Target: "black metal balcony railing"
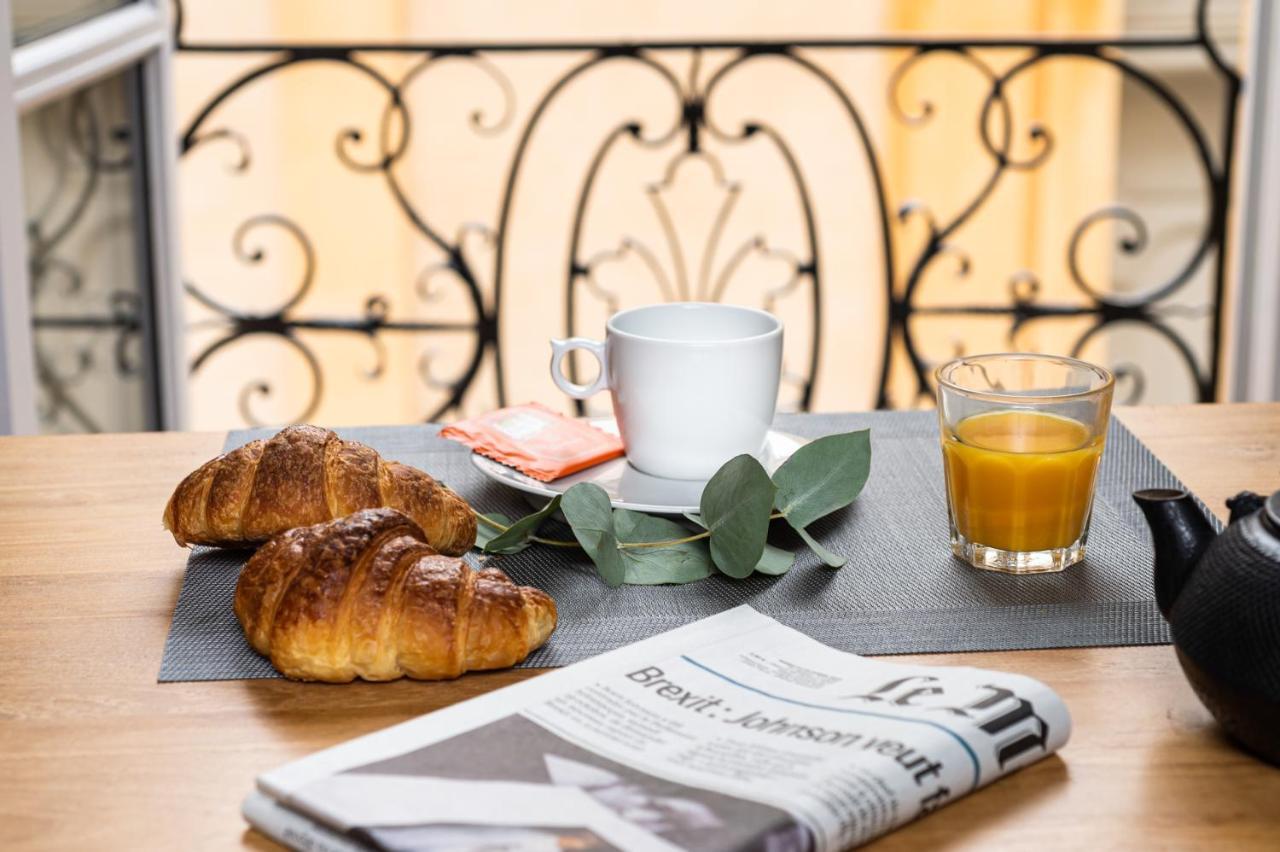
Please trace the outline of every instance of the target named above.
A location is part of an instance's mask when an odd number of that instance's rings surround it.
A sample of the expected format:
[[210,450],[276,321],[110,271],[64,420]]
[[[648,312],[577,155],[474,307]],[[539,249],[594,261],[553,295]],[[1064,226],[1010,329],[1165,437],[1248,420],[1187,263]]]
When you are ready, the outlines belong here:
[[[744,67],[766,58],[787,64],[829,91],[870,174],[883,267],[878,278],[886,306],[879,330],[876,405],[887,408],[894,369],[905,369],[916,401],[931,394],[931,365],[914,338],[912,318],[933,315],[1003,318],[1010,338],[1029,324],[1084,319],[1075,354],[1106,329],[1134,323],[1170,342],[1182,360],[1159,369],[1188,371],[1198,400],[1213,399],[1220,384],[1226,225],[1241,79],[1221,54],[1207,27],[1207,0],[1198,0],[1186,35],[1101,38],[956,38],[892,37],[774,41],[706,40],[611,43],[216,43],[194,40],[185,31],[179,2],[175,37],[178,54],[222,54],[261,58],[211,95],[180,134],[183,158],[213,143],[237,146],[235,171],[248,173],[252,157],[247,138],[220,120],[220,110],[248,87],[307,63],[332,64],[373,81],[385,97],[382,119],[373,129],[345,129],[335,141],[335,156],[343,167],[381,179],[408,227],[440,255],[420,280],[424,294],[438,274],[450,276],[464,289],[470,315],[464,322],[399,319],[385,295],[366,294],[361,312],[343,317],[307,315],[302,302],[312,286],[322,250],[294,220],[275,212],[253,215],[233,230],[232,246],[238,260],[254,265],[268,260],[255,235],[272,227],[299,245],[305,269],[291,296],[272,310],[241,310],[189,268],[188,294],[212,314],[201,326],[218,332],[192,359],[196,374],[220,352],[248,338],[265,337],[297,350],[308,366],[313,387],[298,419],[309,418],[323,397],[325,368],[310,342],[316,334],[356,336],[369,340],[377,356],[370,380],[383,376],[389,335],[465,335],[468,356],[461,372],[441,380],[424,355],[421,374],[440,394],[424,419],[453,413],[475,388],[488,358],[497,402],[505,403],[504,347],[498,333],[509,276],[507,260],[514,201],[525,175],[528,152],[550,107],[570,88],[603,66],[626,62],[652,73],[670,89],[674,109],[668,125],[654,130],[618,106],[620,118],[584,164],[567,240],[568,262],[562,283],[564,327],[547,332],[574,334],[580,300],[593,297],[612,307],[614,297],[595,274],[604,265],[630,255],[645,264],[662,299],[720,299],[745,259],[756,253],[786,264],[786,281],[764,296],[766,304],[802,291],[812,330],[804,365],[789,370],[799,407],[808,408],[818,374],[824,269],[816,207],[795,149],[779,128],[762,118],[726,128],[713,118],[720,85]],[[1042,270],[1011,270],[1007,298],[1001,303],[929,305],[919,300],[922,279],[948,256],[967,275],[970,260],[956,239],[1011,174],[1041,168],[1052,156],[1058,129],[1030,122],[1021,136],[1007,88],[1030,70],[1057,56],[1081,59],[1111,67],[1162,107],[1186,136],[1205,187],[1207,212],[1181,266],[1165,280],[1132,297],[1109,293],[1086,278],[1081,252],[1087,235],[1104,224],[1118,234],[1117,252],[1136,256],[1149,246],[1149,227],[1136,210],[1117,204],[1093,211],[1075,225],[1066,242],[1065,273],[1079,299],[1051,303],[1039,293]],[[982,187],[949,220],[936,218],[925,201],[891,207],[882,157],[858,99],[870,94],[848,90],[825,64],[832,56],[868,51],[907,54],[889,78],[888,101],[895,119],[914,125],[931,119],[933,103],[902,107],[898,87],[913,67],[936,56],[958,57],[986,79],[986,92],[976,110],[977,135],[988,160]],[[514,132],[511,160],[495,165],[504,175],[493,221],[447,233],[435,224],[441,211],[424,211],[410,198],[397,172],[418,122],[405,91],[425,71],[446,60],[470,62],[490,77],[506,102],[503,115],[494,122],[475,112],[470,133]],[[739,184],[725,177],[717,152],[746,142],[771,145],[796,192],[803,228],[799,246],[786,251],[757,236],[715,258]],[[666,245],[661,250],[627,236],[611,250],[588,252],[582,240],[594,184],[605,164],[624,142],[671,154],[665,179],[648,191]],[[697,269],[689,263],[662,196],[677,165],[691,156],[709,163],[723,197]],[[1211,133],[1173,86],[1140,62],[1145,55],[1184,51],[1202,58],[1221,88],[1222,124]],[[498,61],[506,55],[563,56],[565,67],[516,123],[515,90]],[[1190,308],[1205,313],[1205,339],[1190,341],[1168,319],[1190,310],[1172,299],[1207,271],[1211,301]],[[270,380],[253,380],[239,393],[243,417],[253,422],[253,398],[270,392]],[[369,59],[387,54],[415,60],[394,80]],[[1133,400],[1149,381],[1135,365],[1116,364]],[[923,222],[927,235],[913,255],[904,254],[903,228]],[[475,258],[473,234],[487,239],[491,252],[484,265]],[[997,68],[990,56],[1009,57]]]
[[[111,101],[117,83],[130,100],[136,91],[136,79],[126,72],[124,79],[78,91],[62,102],[43,108],[31,118],[37,132],[30,137],[42,150],[25,152],[29,163],[38,153],[45,163],[23,189],[34,200],[26,227],[38,420],[47,430],[95,432],[155,428],[159,421],[159,402],[151,382],[151,318],[146,276],[130,265],[123,272],[111,249],[124,253],[140,239],[133,217],[119,214],[120,201],[131,197],[132,169],[137,162],[136,137],[123,117],[134,105]],[[109,381],[138,405],[120,404],[119,410],[104,411],[94,404],[112,393],[84,394],[88,384]],[[98,252],[93,261],[83,255],[86,251]]]

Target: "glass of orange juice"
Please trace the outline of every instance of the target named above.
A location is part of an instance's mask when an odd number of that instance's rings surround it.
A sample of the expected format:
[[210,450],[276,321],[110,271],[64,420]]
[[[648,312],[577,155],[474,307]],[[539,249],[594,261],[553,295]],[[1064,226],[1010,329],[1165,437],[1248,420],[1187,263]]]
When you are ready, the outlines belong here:
[[1110,371],[1073,358],[1033,354],[990,354],[960,358],[937,369],[938,407],[953,553],[977,568],[1016,574],[1055,572],[1081,561],[1085,554],[1097,470],[1105,442],[1114,384]]

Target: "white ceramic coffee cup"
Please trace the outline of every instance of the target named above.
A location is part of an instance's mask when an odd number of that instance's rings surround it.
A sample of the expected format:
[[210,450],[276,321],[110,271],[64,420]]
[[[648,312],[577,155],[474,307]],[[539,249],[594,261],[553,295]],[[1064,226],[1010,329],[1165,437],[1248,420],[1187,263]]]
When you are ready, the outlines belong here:
[[[576,399],[584,399],[606,388],[611,391],[615,414],[630,463],[642,472],[671,479],[707,479],[735,455],[760,453],[774,415],[780,378],[783,337],[782,323],[770,313],[750,308],[710,303],[686,302],[641,307],[619,312],[609,319],[604,343],[584,338],[552,341],[551,374],[558,387]],[[563,357],[578,347],[593,353],[600,364],[600,375],[589,385],[574,384],[561,373]]]

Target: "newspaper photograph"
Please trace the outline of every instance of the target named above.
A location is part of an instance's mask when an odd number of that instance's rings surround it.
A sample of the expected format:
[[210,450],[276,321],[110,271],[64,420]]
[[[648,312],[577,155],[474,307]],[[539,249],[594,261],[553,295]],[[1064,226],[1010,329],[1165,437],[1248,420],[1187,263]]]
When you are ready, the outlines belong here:
[[[962,667],[933,667],[866,659],[831,648],[744,606],[333,748],[260,777],[259,791],[322,836],[376,849],[582,849],[837,850],[857,846],[1062,748],[1070,733],[1070,718],[1061,699],[1045,685],[1020,675]],[[245,815],[272,837],[271,810],[260,802]]]

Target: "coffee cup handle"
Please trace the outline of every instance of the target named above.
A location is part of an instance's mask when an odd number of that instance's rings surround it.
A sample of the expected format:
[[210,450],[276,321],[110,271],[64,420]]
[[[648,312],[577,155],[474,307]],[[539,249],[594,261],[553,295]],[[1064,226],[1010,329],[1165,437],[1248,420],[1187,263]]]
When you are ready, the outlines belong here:
[[[553,380],[558,387],[568,395],[576,399],[583,400],[608,387],[606,351],[604,343],[585,338],[576,337],[565,340],[551,339],[552,355],[550,367]],[[562,371],[562,363],[565,356],[575,349],[580,348],[589,351],[594,355],[599,364],[599,376],[589,385],[577,384],[566,378]]]

